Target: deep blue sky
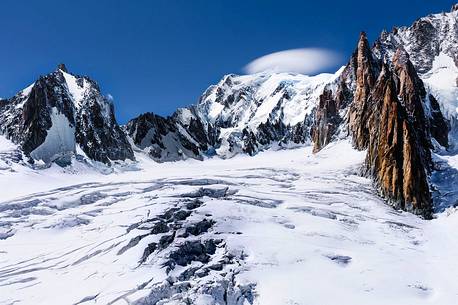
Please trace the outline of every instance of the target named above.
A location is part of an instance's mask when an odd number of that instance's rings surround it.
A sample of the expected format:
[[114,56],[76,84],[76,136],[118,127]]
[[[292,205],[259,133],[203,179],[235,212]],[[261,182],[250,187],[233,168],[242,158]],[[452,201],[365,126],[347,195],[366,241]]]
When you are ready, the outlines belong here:
[[172,113],[175,108],[195,103],[200,95],[208,86],[217,82],[226,73],[243,73],[243,67],[255,58],[274,52],[288,49],[308,47],[322,47],[337,50],[347,59],[354,49],[360,30],[366,31],[372,41],[384,29],[390,29],[395,25],[410,25],[416,18],[435,12],[448,11],[454,2],[441,0],[427,1],[388,0],[382,1],[304,1],[237,0],[219,1],[215,0],[113,1],[34,1],[0,1],[0,97],[10,97],[40,76],[52,71],[59,62],[65,62],[70,72],[89,76],[99,82],[103,92],[113,94],[118,120],[122,123],[143,112],[150,111],[165,115]]

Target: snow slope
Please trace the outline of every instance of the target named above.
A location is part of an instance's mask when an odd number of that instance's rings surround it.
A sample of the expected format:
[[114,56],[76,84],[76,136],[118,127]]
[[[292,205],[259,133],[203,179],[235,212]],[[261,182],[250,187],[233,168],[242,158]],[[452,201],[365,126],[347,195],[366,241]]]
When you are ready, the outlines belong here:
[[451,145],[454,150],[458,151],[458,89],[457,85],[458,75],[458,69],[451,57],[441,52],[434,60],[432,69],[428,72],[422,75],[421,76],[430,93],[434,95],[441,105],[441,110],[444,115],[450,122],[450,128],[449,139]]
[[81,108],[81,105],[86,95],[88,96],[91,85],[86,78],[78,78],[60,69],[59,71],[61,72],[64,77],[66,83],[69,91],[73,99],[74,104],[77,109]]
[[452,58],[442,52],[434,60],[432,69],[427,73],[422,75],[422,78],[426,85],[441,104],[442,111],[447,118],[450,119],[458,116],[458,90],[457,86],[458,70]]
[[357,175],[365,154],[353,150],[348,142],[341,141],[330,145],[317,154],[312,156],[310,148],[261,153],[253,157],[239,156],[228,160],[212,159],[202,162],[191,160],[160,164],[139,156],[141,171],[101,175],[86,167],[75,169],[73,173],[66,173],[56,166],[38,172],[25,169],[0,174],[0,184],[9,186],[0,206],[0,304],[257,304],[268,305],[291,304],[456,304],[458,264],[458,236],[454,233],[458,222],[458,213],[450,208],[431,221],[425,221],[411,214],[391,210],[376,194],[369,180]]
[[47,133],[47,135],[44,142],[30,153],[30,156],[36,160],[41,160],[46,163],[49,163],[55,160],[67,156],[65,155],[71,156],[75,151],[76,144],[75,139],[75,129],[64,114],[60,113],[55,107],[53,107],[50,114],[51,120],[51,126]]

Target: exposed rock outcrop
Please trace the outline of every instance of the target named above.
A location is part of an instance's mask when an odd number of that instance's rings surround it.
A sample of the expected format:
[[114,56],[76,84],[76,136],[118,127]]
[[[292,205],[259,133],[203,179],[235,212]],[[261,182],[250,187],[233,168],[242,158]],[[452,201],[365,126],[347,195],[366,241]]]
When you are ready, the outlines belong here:
[[[375,180],[383,195],[389,198],[395,207],[428,217],[431,211],[431,201],[426,173],[429,168],[430,157],[428,147],[422,147],[427,143],[421,142],[421,131],[417,130],[411,120],[407,109],[398,98],[399,89],[396,85],[396,76],[384,65],[381,73],[373,90],[371,99],[367,102],[373,107],[368,113],[366,122],[369,132],[367,150],[366,165],[368,172]],[[413,119],[421,120],[421,117]],[[353,135],[357,140],[357,135]]]
[[127,134],[132,138],[136,147],[148,153],[150,157],[159,162],[172,161],[189,158],[202,159],[202,155],[207,151],[212,142],[211,138],[212,130],[206,128],[198,117],[194,114],[192,110],[184,109],[179,109],[173,116],[165,118],[152,113],[145,113],[127,123],[126,130]]
[[339,109],[338,97],[334,98],[332,91],[326,88],[325,88],[323,93],[320,98],[315,117],[315,124],[311,130],[314,147],[313,151],[317,152],[326,145],[331,142],[333,137],[336,133],[338,127],[342,121],[342,119],[338,113]]
[[446,148],[450,145],[448,137],[448,133],[450,129],[449,123],[444,117],[441,111],[440,105],[435,97],[431,94],[429,94],[428,97],[430,105],[430,116],[429,120],[431,136],[441,145]]

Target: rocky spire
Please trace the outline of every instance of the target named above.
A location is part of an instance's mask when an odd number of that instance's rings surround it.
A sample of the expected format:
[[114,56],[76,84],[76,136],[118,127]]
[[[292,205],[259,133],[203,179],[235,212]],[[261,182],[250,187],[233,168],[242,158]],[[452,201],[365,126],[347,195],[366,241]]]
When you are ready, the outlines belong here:
[[457,4],[453,4],[451,8],[451,12],[453,12],[458,11],[458,2]]
[[[422,98],[416,95],[417,89],[408,90],[401,84],[415,77],[414,75],[404,75],[400,76],[386,64],[384,64],[378,80],[371,92],[371,96],[367,103],[365,121],[366,126],[369,132],[366,162],[367,173],[374,178],[381,192],[395,207],[428,217],[430,217],[431,209],[431,199],[426,175],[430,161],[429,144],[429,139],[423,139],[426,135],[427,125],[424,118],[422,104],[413,104],[411,111],[399,99],[402,95],[410,100],[418,100]],[[413,120],[408,118],[415,115]],[[352,136],[357,137],[358,133]]]
[[338,113],[338,104],[331,90],[325,88],[324,92],[320,95],[319,102],[315,116],[315,123],[312,129],[312,140],[314,144],[313,152],[316,152],[326,145],[331,142],[333,136],[337,130],[338,126],[341,121],[341,119]]
[[356,87],[352,104],[350,105],[349,122],[350,122],[349,127],[354,136],[353,138],[354,144],[358,149],[365,149],[368,144],[368,136],[369,131],[365,124],[369,112],[367,108],[367,101],[374,86],[376,79],[376,73],[378,69],[372,55],[367,38],[366,33],[361,32],[357,47],[352,59],[356,66],[355,67]]
[[433,127],[443,126],[444,121],[439,109],[433,122],[428,120],[423,107],[428,98],[423,84],[404,49],[398,49],[391,60],[386,60],[373,54],[365,33],[361,33],[356,49],[346,68],[332,90],[324,90],[317,108],[315,124],[312,135],[316,152],[328,143],[335,132],[342,129],[339,125],[346,122],[339,116],[339,112],[345,114],[348,131],[355,147],[360,150],[367,150],[364,174],[372,177],[381,194],[395,207],[429,218],[431,214],[432,206],[427,174],[430,169],[431,159],[430,149],[431,145],[430,135],[433,134]]
[[398,80],[397,85],[397,92],[398,96],[403,103],[409,117],[413,123],[415,128],[419,133],[420,137],[419,139],[421,143],[424,143],[425,149],[428,150],[430,146],[430,141],[426,133],[427,131],[427,124],[423,106],[423,102],[426,96],[426,91],[423,83],[417,74],[415,69],[409,58],[409,56],[405,50],[401,48],[398,48],[393,58],[393,68]]
[[68,71],[64,63],[60,63],[59,65],[58,63],[57,70],[60,70],[64,72],[68,73]]
[[[328,87],[334,86],[328,86],[321,95],[315,116],[314,126],[312,128],[312,138],[314,145],[314,152],[318,151],[330,142],[337,131],[340,124],[343,120],[338,111],[345,108],[350,104],[349,116],[351,121],[356,121],[356,118],[364,115],[363,111],[363,107],[358,107],[366,101],[375,82],[376,78],[377,65],[373,58],[367,37],[365,32],[361,32],[359,38],[358,45],[346,67],[337,82],[337,88],[333,93]],[[364,149],[368,145],[362,140],[367,139],[367,131],[364,126],[358,126],[354,124],[350,126],[354,128],[353,133],[366,134],[366,136],[358,136],[356,140],[362,142],[355,142],[355,146],[360,149]],[[358,122],[365,122],[361,118]]]

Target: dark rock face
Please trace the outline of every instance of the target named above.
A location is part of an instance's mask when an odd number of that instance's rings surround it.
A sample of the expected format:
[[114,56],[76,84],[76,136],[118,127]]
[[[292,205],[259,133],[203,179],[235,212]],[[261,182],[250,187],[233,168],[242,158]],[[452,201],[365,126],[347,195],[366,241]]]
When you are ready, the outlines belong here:
[[[20,143],[24,152],[28,156],[45,141],[49,130],[52,126],[52,121],[51,117],[53,108],[67,119],[68,128],[75,128],[75,110],[72,106],[73,103],[66,87],[62,73],[55,72],[45,76],[41,76],[32,86],[25,89],[6,102],[0,111],[0,132],[16,143]],[[75,148],[74,145],[68,145],[60,151],[56,151],[54,157],[43,161],[53,161],[52,158],[58,158],[73,152]]]
[[315,117],[316,123],[313,127],[312,132],[312,137],[314,145],[314,152],[317,152],[327,144],[331,142],[333,136],[337,131],[337,129],[343,119],[339,116],[338,109],[339,111],[338,102],[334,98],[331,90],[325,89],[323,93],[320,97],[320,100],[318,105],[318,109]]
[[[152,113],[143,114],[127,123],[126,130],[127,134],[132,138],[135,145],[142,150],[146,150],[150,157],[157,161],[172,161],[187,158],[201,159],[203,152],[207,151],[210,143],[209,135],[211,135],[211,131],[207,130],[200,119],[195,116],[190,110],[178,110],[173,116],[165,118]],[[182,111],[186,111],[187,120],[182,120]]]
[[415,58],[418,63],[418,72],[421,73],[425,72],[431,69],[434,56],[438,55],[437,53],[438,47],[434,44],[437,44],[437,31],[429,20],[420,19],[413,24],[413,35],[411,36],[412,44],[412,48],[411,52]]
[[439,104],[434,96],[430,94],[428,97],[430,102],[431,109],[431,115],[429,123],[430,125],[431,136],[436,139],[439,144],[446,148],[449,146],[448,133],[449,129],[450,129],[449,125],[447,121],[443,116]]
[[68,71],[64,63],[60,63],[57,68],[57,69],[62,71],[68,73]]
[[100,94],[99,90],[95,86],[88,91],[87,97],[82,104],[81,108],[77,111],[76,122],[76,141],[90,159],[102,162],[106,164],[110,164],[110,160],[124,160],[128,159],[133,160],[134,158],[133,152],[125,134],[117,123],[114,114],[114,109],[113,104]]
[[[406,52],[399,48],[392,58],[381,60],[376,57],[370,48],[365,34],[361,33],[357,48],[345,70],[337,82],[337,88],[334,92],[326,91],[321,95],[314,128],[314,137],[315,151],[330,142],[340,123],[345,120],[354,145],[358,150],[367,150],[365,173],[373,178],[380,191],[395,207],[428,217],[431,213],[431,199],[427,174],[430,170],[431,158],[431,134],[442,145],[447,146],[447,132],[438,130],[447,125],[434,98],[427,97],[425,88]],[[424,107],[429,102],[433,110],[428,118],[425,114]],[[337,113],[345,113],[345,117],[340,117]],[[354,88],[354,94],[349,93],[350,88]]]
[[30,157],[31,162],[42,159],[46,164],[63,158],[67,159],[76,152],[76,145],[79,145],[84,152],[90,159],[110,164],[110,160],[117,160],[134,159],[133,152],[125,135],[116,122],[112,103],[100,93],[98,85],[93,81],[86,77],[75,76],[67,73],[65,67],[62,63],[56,71],[41,77],[33,84],[2,104],[0,108],[0,132],[15,143],[20,144],[25,154]]
[[368,146],[370,130],[368,124],[367,126],[368,119],[372,112],[371,105],[368,101],[375,84],[378,67],[378,63],[373,59],[365,33],[361,33],[356,52],[355,53],[356,58],[351,61],[356,63],[356,73],[355,77],[356,87],[353,100],[350,105],[349,114],[349,128],[353,137],[355,147],[359,149],[364,149]]
[[323,91],[319,98],[319,103],[315,112],[315,121],[312,127],[311,132],[314,147],[313,148],[313,152],[317,152],[332,141],[336,137],[339,132],[339,128],[345,120],[340,113],[340,109],[345,109],[352,100],[356,89],[355,83],[356,71],[356,55],[353,56],[339,78],[334,82],[337,88],[334,92],[332,88],[334,84],[327,85]]
[[456,50],[456,46],[458,42],[458,24],[456,24],[457,12],[456,8],[458,4],[454,4],[450,13],[433,14],[420,18],[409,27],[402,27],[391,32],[383,32],[376,42],[375,50],[379,57],[392,52],[398,48],[402,47],[409,53],[411,62],[412,62],[418,74],[423,74],[431,70],[436,56],[442,53],[452,58],[457,64],[458,56]]
[[422,146],[429,143],[420,141],[421,135],[409,119],[409,113],[399,100],[397,95],[396,78],[384,67],[373,92],[373,97],[367,102],[372,104],[372,114],[368,116],[367,122],[370,132],[368,138],[368,153],[366,159],[366,166],[369,173],[375,180],[383,195],[392,200],[395,207],[428,217],[431,211],[431,202],[426,173],[428,169],[430,158],[428,147]]

